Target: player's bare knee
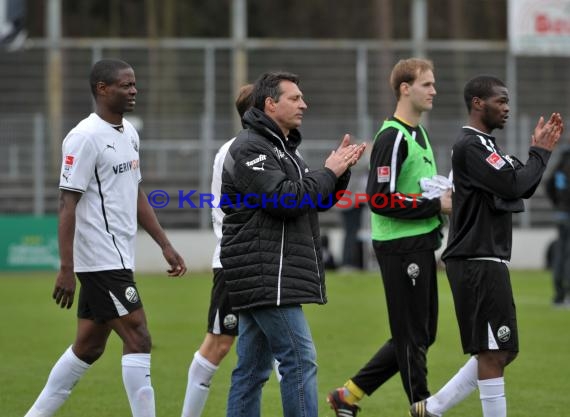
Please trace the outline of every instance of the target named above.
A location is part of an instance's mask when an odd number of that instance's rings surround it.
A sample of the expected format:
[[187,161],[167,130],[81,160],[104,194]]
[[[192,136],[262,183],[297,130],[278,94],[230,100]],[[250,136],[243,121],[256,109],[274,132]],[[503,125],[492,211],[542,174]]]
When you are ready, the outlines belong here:
[[136,341],[137,354],[138,353],[150,353],[151,349],[152,343],[151,337],[148,331],[139,334],[139,336]]
[[129,333],[123,336],[124,350],[129,353],[150,353],[152,344],[152,340],[149,332],[145,325],[140,325],[128,332]]
[[101,357],[105,349],[105,345],[95,345],[75,344],[73,347],[73,351],[76,356],[85,363],[92,364]]
[[508,351],[501,351],[499,355],[496,356],[497,365],[504,369],[513,359],[514,361],[514,354],[516,357],[516,353]]
[[506,362],[505,366],[508,365],[515,360],[518,355],[518,352],[508,352],[506,360]]
[[504,351],[488,351],[484,352],[479,352],[478,358],[480,365],[487,369],[504,369],[509,362],[509,358],[512,352]]
[[150,353],[152,344],[150,338],[146,339],[131,340],[124,342],[124,351],[128,353]]
[[233,339],[231,340],[221,339],[223,340],[219,340],[215,347],[216,353],[220,361],[228,354],[232,347],[233,343]]

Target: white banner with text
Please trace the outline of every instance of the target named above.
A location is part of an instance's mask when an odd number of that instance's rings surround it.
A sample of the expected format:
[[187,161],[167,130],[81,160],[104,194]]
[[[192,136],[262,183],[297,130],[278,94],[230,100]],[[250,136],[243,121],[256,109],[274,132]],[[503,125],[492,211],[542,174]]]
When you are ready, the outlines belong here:
[[508,0],[508,31],[510,51],[515,55],[542,56],[570,56],[570,0]]

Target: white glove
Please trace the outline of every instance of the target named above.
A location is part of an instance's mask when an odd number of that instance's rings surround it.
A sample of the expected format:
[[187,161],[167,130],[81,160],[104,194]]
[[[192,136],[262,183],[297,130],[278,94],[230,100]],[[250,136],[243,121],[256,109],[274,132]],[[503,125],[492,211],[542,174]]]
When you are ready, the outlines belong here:
[[431,178],[424,178],[420,179],[420,186],[422,190],[422,196],[426,198],[431,199],[440,198],[442,194],[452,187],[452,181],[447,177],[440,175],[435,175]]

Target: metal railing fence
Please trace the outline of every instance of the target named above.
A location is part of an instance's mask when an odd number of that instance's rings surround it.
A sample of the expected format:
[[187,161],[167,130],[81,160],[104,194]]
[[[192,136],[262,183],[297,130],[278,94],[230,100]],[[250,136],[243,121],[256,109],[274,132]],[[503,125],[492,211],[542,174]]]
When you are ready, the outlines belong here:
[[[391,114],[396,103],[388,83],[390,69],[398,59],[410,56],[413,50],[412,41],[249,39],[238,45],[227,39],[162,39],[151,42],[141,39],[62,39],[59,45],[62,62],[59,87],[61,118],[53,120],[53,79],[48,80],[46,54],[50,42],[40,39],[30,39],[24,51],[1,55],[0,64],[0,168],[3,197],[0,212],[55,212],[62,136],[93,109],[86,77],[93,62],[102,57],[120,57],[135,67],[139,93],[136,111],[128,116],[140,125],[143,176],[146,189],[165,187],[171,189],[208,191],[213,157],[217,148],[236,133],[233,84],[234,74],[233,58],[236,49],[244,50],[246,58],[246,80],[251,81],[264,70],[278,69],[296,72],[301,76],[301,87],[309,105],[302,129],[304,140],[301,150],[311,166],[319,166],[345,132],[350,132],[359,140],[370,140],[383,119]],[[506,80],[511,96],[511,118],[505,131],[497,132],[498,139],[509,152],[519,155],[525,152],[536,118],[554,111],[567,113],[570,106],[570,63],[560,58],[515,58],[510,55],[505,42],[428,40],[425,44],[427,55],[435,63],[438,94],[433,109],[425,120],[430,133],[440,172],[449,172],[449,150],[459,128],[467,120],[461,92],[464,83],[475,74],[490,73]],[[158,211],[162,222],[169,227],[209,227],[209,213],[205,210],[166,210]],[[517,218],[519,223],[528,226],[547,224],[550,220],[550,207],[540,188],[527,213]],[[332,214],[322,218],[325,223],[334,224],[338,218]],[[54,132],[62,132],[60,137],[54,137]]]

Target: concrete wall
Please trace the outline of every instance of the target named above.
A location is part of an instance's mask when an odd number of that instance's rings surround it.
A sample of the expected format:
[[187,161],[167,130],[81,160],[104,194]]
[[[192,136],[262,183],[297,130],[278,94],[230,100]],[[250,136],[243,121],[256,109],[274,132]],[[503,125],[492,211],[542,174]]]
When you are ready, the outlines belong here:
[[[545,267],[546,250],[550,242],[556,238],[556,232],[555,228],[541,229],[516,229],[513,234],[513,250],[511,264],[512,269],[541,269]],[[196,230],[173,230],[166,232],[174,246],[183,256],[190,271],[203,271],[211,269],[211,261],[213,250],[215,246],[215,238],[213,232],[209,230],[202,231]],[[137,240],[137,252],[136,267],[138,272],[164,272],[168,267],[159,248],[146,233],[140,231]],[[337,260],[341,260],[342,234],[342,229],[330,229],[323,232],[329,235],[331,250]],[[366,260],[366,264],[371,267],[375,267],[375,261],[372,257]]]

